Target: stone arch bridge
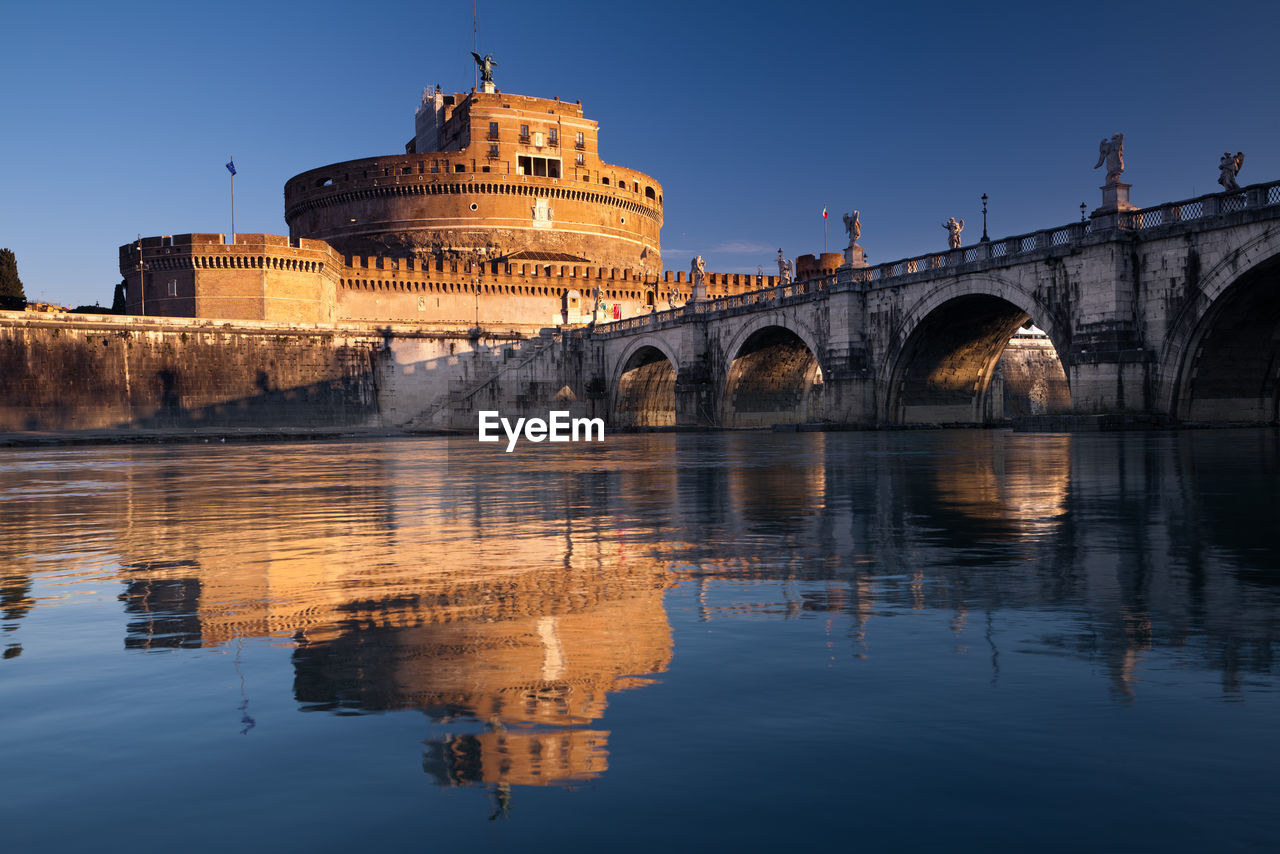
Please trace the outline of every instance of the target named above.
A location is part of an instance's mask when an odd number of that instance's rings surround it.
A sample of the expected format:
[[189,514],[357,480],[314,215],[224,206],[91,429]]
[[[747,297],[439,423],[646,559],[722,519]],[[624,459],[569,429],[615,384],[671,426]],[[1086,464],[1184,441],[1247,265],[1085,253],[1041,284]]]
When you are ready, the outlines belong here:
[[614,426],[704,425],[738,427],[814,422],[871,425],[923,423],[981,423],[995,365],[1013,333],[1032,322],[1048,335],[1066,373],[1072,415],[1129,413],[1191,421],[1276,423],[1280,414],[1280,181],[1143,209],[1094,213],[1092,220],[873,267],[842,267],[834,276],[703,302],[585,330],[587,389],[606,405]]

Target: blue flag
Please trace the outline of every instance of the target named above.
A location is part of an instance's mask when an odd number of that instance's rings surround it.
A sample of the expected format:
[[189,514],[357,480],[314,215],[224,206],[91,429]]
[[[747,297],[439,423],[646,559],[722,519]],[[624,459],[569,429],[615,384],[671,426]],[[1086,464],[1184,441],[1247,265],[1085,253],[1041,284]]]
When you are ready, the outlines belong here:
[[236,173],[236,170],[233,159],[224,165],[233,177]]

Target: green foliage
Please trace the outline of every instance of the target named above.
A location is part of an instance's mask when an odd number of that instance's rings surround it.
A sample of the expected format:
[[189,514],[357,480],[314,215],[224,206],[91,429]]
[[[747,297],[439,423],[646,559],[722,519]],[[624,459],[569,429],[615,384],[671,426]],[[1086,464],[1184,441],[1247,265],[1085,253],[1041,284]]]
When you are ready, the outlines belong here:
[[126,284],[125,280],[121,280],[115,287],[111,309],[111,313],[116,314],[126,314],[126,301],[125,292]]
[[20,310],[25,307],[25,295],[22,283],[18,275],[15,253],[8,248],[0,249],[0,308],[12,310]]

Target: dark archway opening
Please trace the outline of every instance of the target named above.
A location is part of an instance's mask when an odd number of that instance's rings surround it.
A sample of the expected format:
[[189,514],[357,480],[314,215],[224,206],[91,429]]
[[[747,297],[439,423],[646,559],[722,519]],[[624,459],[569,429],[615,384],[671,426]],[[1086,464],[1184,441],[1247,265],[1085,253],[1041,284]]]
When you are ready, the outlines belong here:
[[821,368],[815,355],[798,335],[784,327],[770,326],[756,331],[742,344],[734,358],[728,373],[721,419],[723,426],[740,428],[817,422],[823,419],[822,395],[823,381]]
[[1015,417],[1063,413],[1070,410],[1070,393],[1067,378],[1054,345],[1023,310],[1001,298],[988,295],[972,295],[954,298],[933,311],[913,330],[899,360],[887,400],[886,417],[891,424],[970,424],[999,423]]
[[1280,310],[1280,257],[1276,257],[1248,272],[1226,290],[1204,317],[1189,349],[1189,359],[1183,365],[1177,414],[1182,420],[1265,424],[1280,421]]
[[662,351],[652,346],[640,347],[627,361],[619,378],[615,399],[613,422],[615,427],[667,427],[675,425],[675,397],[676,369]]

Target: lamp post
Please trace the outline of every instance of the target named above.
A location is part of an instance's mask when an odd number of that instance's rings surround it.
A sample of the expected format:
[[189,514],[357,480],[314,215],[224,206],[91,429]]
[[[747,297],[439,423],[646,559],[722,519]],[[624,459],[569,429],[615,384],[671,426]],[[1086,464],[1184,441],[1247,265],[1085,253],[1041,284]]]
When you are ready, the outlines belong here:
[[1079,207],[1080,207],[1081,217],[1081,222],[1086,222],[1086,214],[1087,206],[1085,202],[1082,202]]
[[981,197],[982,204],[983,224],[983,233],[980,242],[985,243],[990,242],[987,231],[987,210],[988,196],[985,192]]

